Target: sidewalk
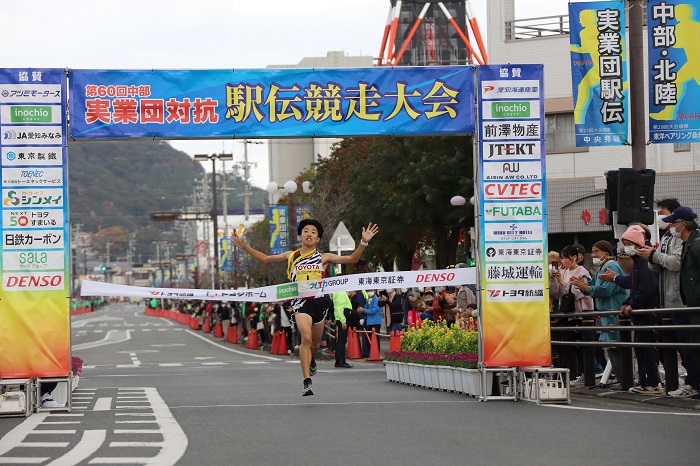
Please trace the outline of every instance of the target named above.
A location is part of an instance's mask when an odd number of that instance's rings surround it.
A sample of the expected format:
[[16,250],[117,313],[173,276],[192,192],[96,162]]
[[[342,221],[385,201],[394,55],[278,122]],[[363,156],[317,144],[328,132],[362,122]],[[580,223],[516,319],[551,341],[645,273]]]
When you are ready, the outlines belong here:
[[674,398],[669,396],[653,395],[642,395],[621,391],[619,385],[611,387],[596,387],[574,386],[570,389],[571,395],[587,396],[605,398],[630,403],[643,404],[649,406],[662,406],[668,408],[691,410],[695,410],[700,411],[700,400],[688,398]]

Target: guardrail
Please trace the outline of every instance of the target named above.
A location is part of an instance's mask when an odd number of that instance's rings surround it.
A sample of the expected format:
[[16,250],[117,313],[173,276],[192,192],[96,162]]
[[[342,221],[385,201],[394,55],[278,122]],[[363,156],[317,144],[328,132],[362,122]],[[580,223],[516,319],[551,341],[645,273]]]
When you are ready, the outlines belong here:
[[[551,344],[555,346],[574,346],[583,348],[584,380],[585,385],[589,387],[595,386],[595,347],[607,347],[620,348],[621,368],[621,374],[616,374],[617,379],[621,384],[623,390],[627,390],[633,386],[633,362],[632,347],[651,347],[659,349],[700,348],[700,343],[682,343],[677,341],[674,331],[685,329],[690,330],[700,330],[700,325],[673,325],[669,314],[696,312],[700,312],[700,307],[644,309],[632,310],[631,315],[649,315],[662,316],[661,325],[632,325],[631,317],[620,316],[619,320],[620,325],[612,326],[605,326],[595,325],[595,318],[602,316],[618,316],[620,311],[591,311],[579,312],[571,314],[555,313],[549,314],[552,321],[551,332],[580,332],[582,336],[581,341],[565,341],[552,339]],[[665,370],[666,390],[670,391],[678,389],[678,367],[676,351],[665,351],[663,363]],[[632,342],[632,335],[633,331],[645,331],[662,332],[662,342]],[[595,341],[595,333],[600,331],[618,331],[620,335],[620,341]],[[554,326],[555,322],[562,318],[581,318],[583,326]]]

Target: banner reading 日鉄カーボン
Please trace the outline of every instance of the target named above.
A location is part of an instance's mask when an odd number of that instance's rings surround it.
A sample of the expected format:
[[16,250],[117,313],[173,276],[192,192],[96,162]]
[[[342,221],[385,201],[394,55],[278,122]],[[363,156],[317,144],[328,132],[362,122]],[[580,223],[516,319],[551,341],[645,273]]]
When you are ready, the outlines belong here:
[[2,256],[0,300],[0,379],[38,377],[66,377],[70,372],[69,260],[70,254],[68,231],[68,182],[66,162],[66,77],[63,69],[0,69],[0,138],[2,193]]
[[648,0],[647,5],[649,85],[649,126],[650,138],[656,143],[700,143],[700,54],[700,6],[697,1]]
[[354,68],[348,69],[180,70],[71,70],[70,75],[71,137],[76,138],[123,138],[134,137],[181,138],[345,136],[375,134],[442,134],[469,133],[473,131],[473,67],[449,67]]
[[626,43],[624,5],[623,1],[569,2],[571,64],[574,100],[574,117],[576,146],[597,146],[622,145],[628,138],[628,113]]

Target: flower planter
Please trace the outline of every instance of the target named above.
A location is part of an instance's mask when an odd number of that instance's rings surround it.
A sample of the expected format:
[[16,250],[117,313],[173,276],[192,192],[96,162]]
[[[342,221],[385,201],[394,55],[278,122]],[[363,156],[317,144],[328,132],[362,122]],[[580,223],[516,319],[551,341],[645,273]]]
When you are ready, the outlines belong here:
[[438,372],[439,386],[440,390],[449,391],[454,391],[454,379],[452,373],[452,367],[446,366],[437,366]]
[[486,377],[486,394],[491,394],[493,383],[493,372],[481,372],[477,369],[468,369],[446,366],[425,365],[410,363],[403,363],[386,360],[387,380],[439,390],[454,391],[476,397],[482,397],[482,377]]
[[[467,394],[476,397],[482,397],[482,390],[481,379],[482,375],[478,369],[463,369],[463,384],[467,382]],[[492,372],[485,372],[483,375],[487,378],[486,394],[490,394],[492,390],[493,374]]]
[[393,361],[385,361],[385,365],[387,374],[387,380],[392,382],[397,380],[397,363]]
[[416,364],[412,363],[408,363],[409,383],[411,385],[415,385],[420,386],[418,374],[419,370]]
[[78,375],[74,375],[72,376],[71,387],[71,391],[73,391],[78,387],[79,383],[80,376]]
[[407,384],[409,379],[408,371],[406,363],[399,363],[399,382],[402,383]]
[[452,373],[454,381],[454,391],[458,393],[466,393],[466,391],[464,387],[463,388],[462,377],[462,371],[465,369],[454,367]]
[[422,386],[428,388],[433,388],[431,373],[430,366],[424,365],[419,365],[421,369],[423,376],[422,378],[423,382]]
[[429,368],[431,380],[431,384],[430,388],[435,389],[439,389],[440,387],[439,379],[439,375],[437,366],[432,366],[432,364]]

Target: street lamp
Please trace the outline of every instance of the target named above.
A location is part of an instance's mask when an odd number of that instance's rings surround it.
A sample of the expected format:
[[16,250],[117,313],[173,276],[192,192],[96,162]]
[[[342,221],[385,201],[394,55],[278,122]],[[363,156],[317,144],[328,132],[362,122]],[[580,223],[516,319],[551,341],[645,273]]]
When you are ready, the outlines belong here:
[[193,158],[197,161],[211,160],[212,164],[212,208],[211,215],[213,222],[214,250],[214,268],[215,272],[214,277],[214,289],[219,289],[219,285],[220,281],[219,272],[218,223],[218,210],[217,201],[216,178],[216,159],[222,160],[233,160],[233,153],[222,153],[209,155],[205,154],[196,154]]

